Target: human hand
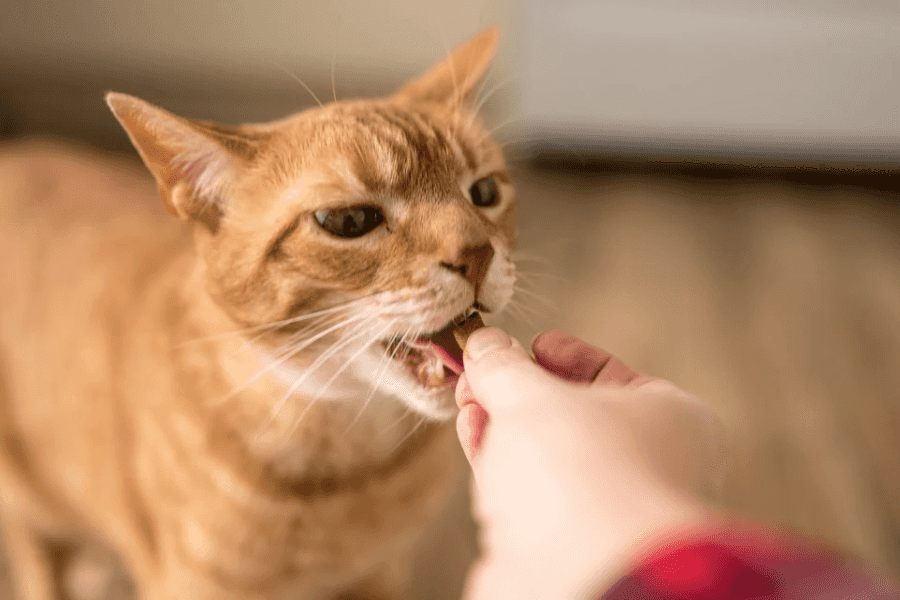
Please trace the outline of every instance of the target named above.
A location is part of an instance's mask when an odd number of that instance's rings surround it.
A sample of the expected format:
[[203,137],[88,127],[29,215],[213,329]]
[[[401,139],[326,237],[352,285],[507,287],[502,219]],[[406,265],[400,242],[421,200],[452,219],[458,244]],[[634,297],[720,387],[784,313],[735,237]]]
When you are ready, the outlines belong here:
[[473,508],[481,527],[482,556],[473,569],[467,585],[466,600],[513,598],[576,598],[611,580],[643,537],[698,525],[711,515],[698,496],[715,488],[722,475],[722,439],[715,416],[696,399],[667,381],[639,374],[614,357],[562,332],[546,332],[533,342],[536,364],[518,342],[496,328],[483,328],[470,337],[464,357],[465,371],[456,389],[460,411],[456,427],[474,473]]

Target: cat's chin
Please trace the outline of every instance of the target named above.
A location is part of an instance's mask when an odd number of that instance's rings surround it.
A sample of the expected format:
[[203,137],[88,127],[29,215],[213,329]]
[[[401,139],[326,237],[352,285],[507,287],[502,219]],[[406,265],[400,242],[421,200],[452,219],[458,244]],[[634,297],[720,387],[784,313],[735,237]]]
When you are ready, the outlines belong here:
[[389,392],[410,408],[425,417],[432,420],[446,420],[455,416],[458,411],[455,402],[455,388],[459,377],[454,375],[446,378],[440,385],[431,385],[421,380],[403,364],[395,362],[392,366],[397,375],[389,385]]
[[432,420],[441,421],[447,420],[455,416],[458,411],[455,403],[454,392],[454,388],[442,389],[432,390],[424,388],[418,391],[414,391],[403,398],[404,403],[417,412]]
[[[430,420],[446,420],[455,416],[458,411],[455,402],[455,390],[459,375],[447,373],[439,381],[420,378],[421,372],[411,366],[408,362],[392,358],[388,364],[384,363],[385,356],[382,349],[378,349],[361,358],[358,363],[358,373],[376,385],[380,392],[396,399],[412,410]],[[371,378],[373,373],[377,374],[374,382]]]

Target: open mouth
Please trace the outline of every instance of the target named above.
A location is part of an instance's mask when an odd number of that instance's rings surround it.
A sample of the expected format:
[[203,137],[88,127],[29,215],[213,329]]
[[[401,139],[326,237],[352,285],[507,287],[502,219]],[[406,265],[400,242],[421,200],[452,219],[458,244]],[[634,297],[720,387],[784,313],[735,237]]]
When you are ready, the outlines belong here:
[[452,333],[454,325],[463,321],[474,312],[475,308],[471,307],[453,319],[443,328],[435,332],[418,337],[412,342],[404,343],[398,339],[382,342],[388,354],[404,364],[417,379],[422,386],[429,389],[451,389],[455,387],[463,370],[463,352]]

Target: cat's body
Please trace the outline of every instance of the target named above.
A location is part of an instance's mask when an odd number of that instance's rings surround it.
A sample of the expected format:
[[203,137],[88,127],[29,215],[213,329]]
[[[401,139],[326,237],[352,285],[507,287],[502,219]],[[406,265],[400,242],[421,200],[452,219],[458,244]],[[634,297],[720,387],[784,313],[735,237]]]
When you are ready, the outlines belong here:
[[[98,537],[121,554],[142,599],[400,598],[408,587],[413,547],[441,510],[463,471],[454,431],[443,419],[453,414],[450,381],[431,388],[383,343],[402,336],[406,344],[440,328],[474,302],[487,309],[501,309],[511,291],[512,206],[510,191],[498,205],[480,210],[457,192],[486,172],[506,176],[498,149],[458,105],[494,54],[497,33],[489,31],[389,100],[337,104],[271,124],[230,129],[176,118],[132,98],[112,95],[109,100],[154,176],[169,211],[192,221],[194,235],[153,202],[152,191],[136,174],[114,173],[108,164],[46,150],[22,149],[0,153],[0,236],[5,259],[0,266],[0,514],[16,583],[24,600],[53,598],[45,541]],[[341,211],[360,205],[380,207],[382,222],[364,235],[349,237],[317,229],[312,215],[340,233],[376,213]]]

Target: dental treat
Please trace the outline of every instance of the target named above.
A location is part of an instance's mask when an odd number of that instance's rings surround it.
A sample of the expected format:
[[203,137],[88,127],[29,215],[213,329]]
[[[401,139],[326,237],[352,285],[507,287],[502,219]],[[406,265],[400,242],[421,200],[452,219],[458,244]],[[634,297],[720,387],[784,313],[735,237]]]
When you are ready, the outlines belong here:
[[480,328],[485,327],[485,324],[477,311],[472,311],[465,319],[458,323],[454,323],[452,330],[453,335],[462,350],[465,350],[466,344],[469,337],[473,332]]

